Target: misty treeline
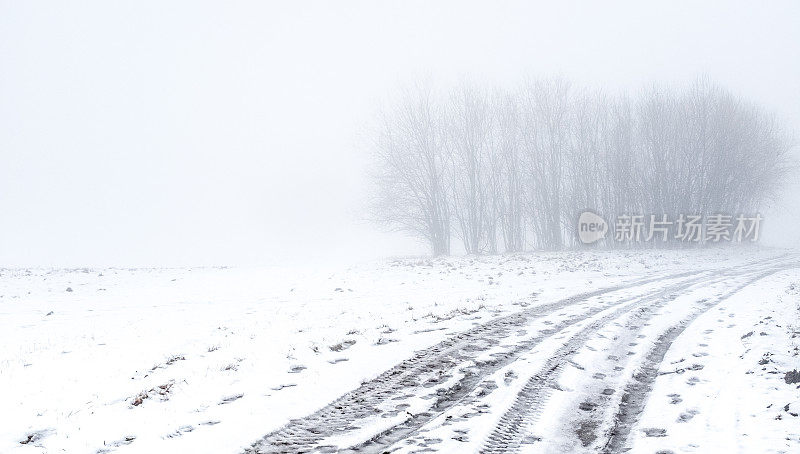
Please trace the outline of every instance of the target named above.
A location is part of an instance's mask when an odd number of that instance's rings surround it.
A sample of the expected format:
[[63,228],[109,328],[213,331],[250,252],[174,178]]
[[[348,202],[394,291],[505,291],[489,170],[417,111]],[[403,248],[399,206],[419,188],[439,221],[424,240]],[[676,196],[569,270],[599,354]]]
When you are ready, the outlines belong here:
[[685,87],[656,86],[636,92],[611,95],[598,90],[577,89],[564,79],[531,79],[512,90],[463,84],[442,93],[422,84],[402,91],[398,101],[383,109],[370,146],[375,158],[374,179],[378,189],[372,216],[378,221],[426,241],[435,255],[450,253],[453,238],[459,239],[467,253],[490,253],[530,249],[556,249],[575,244],[577,214],[591,208],[613,223],[613,217],[622,214],[666,214],[673,220],[679,215],[754,214],[775,196],[789,168],[790,141],[773,115],[704,79]]

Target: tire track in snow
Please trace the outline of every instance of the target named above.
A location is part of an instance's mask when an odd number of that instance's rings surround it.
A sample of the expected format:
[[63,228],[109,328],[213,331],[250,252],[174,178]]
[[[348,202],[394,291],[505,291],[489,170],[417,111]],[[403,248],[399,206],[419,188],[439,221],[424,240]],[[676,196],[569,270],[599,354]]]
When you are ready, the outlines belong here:
[[[611,312],[595,320],[591,321],[577,332],[546,361],[544,366],[530,379],[518,394],[511,406],[502,416],[494,431],[488,437],[481,451],[489,453],[504,452],[515,452],[524,444],[536,443],[537,439],[529,430],[535,423],[553,390],[557,389],[557,382],[562,370],[592,336],[609,323],[636,309],[646,311],[648,318],[653,316],[656,310],[674,299],[676,293],[698,284],[709,284],[743,277],[736,271],[740,268],[754,266],[750,264],[729,269],[721,273],[723,277],[713,278],[704,282],[705,276],[691,279],[664,289],[660,296],[648,298],[617,308]],[[742,287],[759,279],[762,274],[775,272],[786,267],[779,264],[765,272],[748,272],[745,276],[756,275],[746,281]],[[762,265],[779,259],[775,258],[761,262]]]
[[[379,404],[392,400],[419,386],[418,378],[424,375],[438,375],[438,371],[445,372],[451,371],[457,365],[454,359],[461,358],[465,350],[473,349],[475,355],[483,350],[474,347],[488,339],[504,337],[533,320],[552,314],[559,310],[599,296],[619,291],[629,290],[661,280],[678,279],[698,274],[695,272],[684,272],[662,277],[649,277],[572,296],[556,302],[532,307],[516,313],[494,319],[451,337],[435,345],[417,352],[411,357],[363,384],[358,388],[345,394],[326,406],[306,417],[294,420],[256,442],[246,452],[255,453],[307,452],[314,449],[335,451],[337,447],[320,445],[325,438],[357,429],[354,422],[380,413]],[[477,385],[484,374],[468,379]],[[415,426],[423,422],[418,414],[413,422]],[[554,334],[551,329],[546,335]]]
[[638,372],[626,386],[619,403],[619,407],[614,419],[614,424],[602,449],[603,453],[616,453],[627,451],[626,444],[632,429],[636,424],[646,404],[664,358],[675,339],[696,319],[703,314],[748,286],[775,273],[800,266],[800,264],[795,263],[790,265],[778,266],[756,274],[756,276],[718,297],[705,303],[701,310],[696,311],[684,318],[677,324],[670,327],[658,337],[654,345],[647,354]]
[[[339,446],[323,444],[326,438],[359,430],[359,420],[380,415],[384,410],[379,406],[407,397],[409,391],[422,391],[451,375],[458,366],[497,345],[499,341],[534,320],[552,314],[561,309],[586,302],[592,298],[619,291],[628,291],[657,281],[688,278],[685,282],[695,283],[707,278],[708,272],[691,271],[664,276],[645,278],[615,286],[576,295],[557,302],[533,307],[492,320],[417,352],[413,356],[342,396],[309,416],[294,420],[256,442],[245,452],[258,453],[325,451],[338,451]],[[490,373],[512,362],[535,346],[541,340],[613,306],[623,304],[644,297],[640,295],[620,299],[604,306],[591,308],[585,313],[569,319],[531,339],[524,341],[508,352],[500,352],[493,360],[477,363],[477,371],[465,373],[463,378],[439,397],[429,411],[415,415],[351,448],[363,452],[382,451],[389,445],[408,436],[472,391]],[[426,376],[430,378],[423,388],[419,379]],[[645,292],[645,297],[664,290]]]
[[[600,318],[603,323],[591,322],[590,328],[597,328],[606,322],[609,317],[613,319],[631,310],[631,303],[638,306],[674,293],[707,280],[706,276],[702,275],[641,295],[620,299],[609,305],[597,306],[576,317],[562,321],[540,335],[517,346],[510,355],[501,357],[500,360],[481,365],[481,373],[466,378],[447,391],[453,391],[439,396],[436,403],[429,412],[414,415],[403,422],[379,433],[363,443],[354,446],[343,452],[384,452],[391,449],[392,445],[406,439],[445,411],[461,403],[464,398],[471,394],[484,379],[498,370],[508,365],[529,351],[546,338],[551,337],[572,326],[590,319],[600,313],[617,307],[611,315]],[[562,369],[561,361],[566,361],[575,352],[569,344],[559,348],[555,354],[547,360],[548,366],[543,369]],[[568,356],[563,350],[570,350]],[[531,404],[527,402],[520,405]]]

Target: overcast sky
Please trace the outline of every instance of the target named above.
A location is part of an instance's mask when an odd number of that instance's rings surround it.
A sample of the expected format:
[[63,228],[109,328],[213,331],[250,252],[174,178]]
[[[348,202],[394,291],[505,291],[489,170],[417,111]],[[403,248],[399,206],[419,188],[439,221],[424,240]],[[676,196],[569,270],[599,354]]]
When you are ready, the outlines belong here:
[[[780,114],[795,130],[800,126],[800,2],[673,2],[524,2],[337,1],[311,2],[94,1],[63,2],[0,0],[0,265],[157,265],[266,264],[287,260],[347,258],[425,252],[422,247],[360,221],[368,185],[364,176],[366,151],[359,136],[381,102],[397,86],[423,76],[444,84],[465,76],[510,86],[526,75],[563,75],[576,83],[615,90],[638,88],[653,81],[689,82],[702,74]],[[790,221],[799,214],[797,195],[782,201],[781,237],[800,238]]]

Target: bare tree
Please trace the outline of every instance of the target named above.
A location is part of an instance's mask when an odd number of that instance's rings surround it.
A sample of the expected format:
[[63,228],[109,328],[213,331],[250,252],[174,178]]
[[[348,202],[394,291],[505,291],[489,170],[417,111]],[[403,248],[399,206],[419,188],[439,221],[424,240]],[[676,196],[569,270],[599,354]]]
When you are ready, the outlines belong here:
[[[665,216],[675,220],[679,215],[754,214],[772,200],[790,173],[789,153],[793,144],[775,117],[703,78],[688,87],[656,85],[629,96],[575,90],[563,79],[529,79],[516,91],[486,89],[465,83],[443,97],[423,88],[407,91],[399,104],[384,114],[374,145],[377,162],[376,182],[379,190],[375,217],[393,227],[409,232],[428,241],[434,254],[449,254],[451,230],[461,239],[467,253],[497,253],[500,238],[507,252],[523,250],[528,239],[535,248],[558,249],[576,242],[575,221],[579,212],[588,208],[611,217],[626,214]],[[621,244],[609,240],[606,244],[615,247]],[[651,248],[665,243],[649,242]]]
[[494,192],[497,205],[497,213],[504,245],[506,251],[515,252],[523,250],[525,246],[524,188],[520,144],[521,126],[518,101],[510,94],[496,90],[492,105],[493,110],[492,147],[494,160],[500,167],[493,173],[497,179],[497,187]]
[[468,253],[496,252],[496,227],[497,221],[496,186],[498,182],[493,173],[496,167],[490,147],[492,120],[487,92],[472,85],[463,84],[450,95],[448,102],[448,141],[448,155],[450,163],[450,173],[449,178],[452,214],[457,223],[457,231]]
[[445,173],[443,114],[441,106],[437,105],[430,88],[419,85],[411,89],[405,90],[398,105],[391,109],[383,112],[373,145],[376,157],[377,169],[374,179],[378,188],[378,195],[373,208],[374,219],[392,228],[402,230],[427,241],[434,255],[450,254],[450,218]]
[[563,196],[563,173],[569,127],[570,91],[570,84],[561,78],[548,80],[530,80],[523,86],[520,96],[522,104],[522,137],[523,161],[525,161],[527,202],[530,221],[534,231],[535,240],[539,247],[557,249],[563,246],[563,221],[569,222],[566,215],[562,210]]

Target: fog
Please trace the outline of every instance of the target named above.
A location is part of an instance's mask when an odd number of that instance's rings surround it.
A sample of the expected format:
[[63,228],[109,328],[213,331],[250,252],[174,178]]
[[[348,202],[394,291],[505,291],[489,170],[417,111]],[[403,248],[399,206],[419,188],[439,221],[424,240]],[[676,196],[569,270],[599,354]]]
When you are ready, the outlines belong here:
[[[800,130],[800,3],[789,1],[753,6],[751,2],[674,2],[660,6],[628,2],[525,4],[521,2],[315,2],[309,3],[217,2],[20,2],[2,1],[0,11],[0,266],[46,266],[253,265],[303,261],[354,260],[380,256],[424,254],[426,245],[379,229],[367,221],[366,208],[370,192],[368,131],[379,109],[401,85],[423,79],[446,85],[467,78],[501,86],[517,84],[525,76],[562,76],[582,86],[611,91],[635,90],[655,82],[687,83],[704,76],[779,116],[788,127]],[[785,195],[765,216],[765,243],[781,245],[800,245],[799,179],[795,176]]]

